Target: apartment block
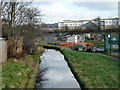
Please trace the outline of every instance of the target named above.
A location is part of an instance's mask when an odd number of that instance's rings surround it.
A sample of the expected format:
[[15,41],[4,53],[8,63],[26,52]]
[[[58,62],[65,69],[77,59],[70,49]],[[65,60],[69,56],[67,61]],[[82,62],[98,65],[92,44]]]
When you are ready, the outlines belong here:
[[120,26],[119,22],[120,18],[109,18],[111,19],[106,19],[92,20],[81,20],[77,21],[71,20],[63,20],[63,22],[58,22],[58,29],[61,30],[67,30],[65,29],[72,30],[84,30],[89,28],[90,30],[90,28],[93,29],[98,29],[96,28],[101,27],[99,28],[103,30],[106,29],[111,29],[118,28],[119,24]]

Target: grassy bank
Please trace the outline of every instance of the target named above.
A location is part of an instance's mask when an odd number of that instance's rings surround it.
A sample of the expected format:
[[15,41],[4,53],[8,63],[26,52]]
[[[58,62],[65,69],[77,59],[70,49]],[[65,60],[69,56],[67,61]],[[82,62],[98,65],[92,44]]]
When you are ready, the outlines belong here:
[[54,48],[60,49],[62,53],[64,53],[65,58],[67,59],[68,63],[74,74],[75,74],[78,81],[83,88],[118,88],[120,84],[118,76],[118,65],[119,61],[116,61],[104,56],[102,56],[92,53],[83,52],[73,51],[74,50],[70,51],[65,49],[58,46],[57,47],[52,45],[47,46],[51,48],[53,47]]
[[[41,51],[37,52],[37,55],[30,55],[26,54],[26,56],[18,59],[16,58],[12,58],[8,59],[8,61],[2,64],[2,88],[34,88],[36,83],[36,78],[38,71],[40,60],[40,55],[42,54],[43,50],[43,48]],[[39,49],[40,51],[40,48]]]
[[94,47],[104,48],[104,41],[98,41],[90,40],[86,40],[87,41],[85,42],[92,43],[96,46]]

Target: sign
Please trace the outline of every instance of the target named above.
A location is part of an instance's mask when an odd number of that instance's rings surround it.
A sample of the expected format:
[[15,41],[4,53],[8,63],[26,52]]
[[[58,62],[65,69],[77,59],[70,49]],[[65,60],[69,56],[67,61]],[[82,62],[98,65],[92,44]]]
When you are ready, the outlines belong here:
[[30,45],[29,41],[28,43],[28,47]]
[[111,50],[113,47],[114,46],[111,46]]

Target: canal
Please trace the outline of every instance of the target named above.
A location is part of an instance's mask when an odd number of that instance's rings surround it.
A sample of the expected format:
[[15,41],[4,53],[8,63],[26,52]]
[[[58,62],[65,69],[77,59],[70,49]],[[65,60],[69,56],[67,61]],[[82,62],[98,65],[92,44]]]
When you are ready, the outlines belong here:
[[71,71],[65,59],[64,60],[64,55],[60,53],[60,52],[53,49],[45,49],[45,50],[41,57],[40,70],[44,72],[41,72],[42,76],[41,78],[43,79],[38,83],[37,84],[37,88],[80,88],[80,87],[74,76]]

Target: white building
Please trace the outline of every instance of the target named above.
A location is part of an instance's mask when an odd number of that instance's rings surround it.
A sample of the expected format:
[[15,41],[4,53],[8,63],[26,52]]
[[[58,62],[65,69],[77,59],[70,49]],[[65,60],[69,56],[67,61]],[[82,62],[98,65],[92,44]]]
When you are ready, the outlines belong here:
[[85,40],[85,35],[73,35],[69,37],[67,37],[67,41],[65,42],[69,43],[73,43],[84,42]]
[[[71,20],[63,20],[63,22],[58,22],[58,29],[61,30],[67,30],[65,29],[72,30],[80,30],[78,29],[85,30],[81,28],[85,28],[81,26],[83,26],[83,25],[91,21],[91,22],[96,24],[97,25],[98,25],[98,21],[96,20],[81,20],[77,21]],[[102,19],[98,20],[100,21],[100,28],[104,30],[105,29],[107,29],[118,28],[118,24],[119,26],[120,24],[118,21],[120,20],[120,18],[110,18],[108,19]]]
[[67,29],[72,30],[76,29],[80,29],[80,27],[84,24],[86,23],[82,21],[75,21],[69,20],[65,20],[62,22],[58,22],[58,28],[62,30]]

